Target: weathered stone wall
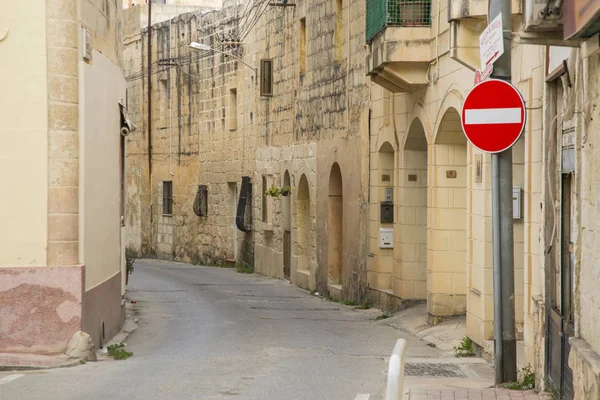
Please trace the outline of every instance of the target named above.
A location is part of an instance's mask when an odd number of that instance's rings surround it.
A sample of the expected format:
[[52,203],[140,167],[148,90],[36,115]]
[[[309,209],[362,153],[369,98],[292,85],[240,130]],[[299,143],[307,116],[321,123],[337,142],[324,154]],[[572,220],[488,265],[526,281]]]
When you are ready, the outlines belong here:
[[[240,70],[234,59],[217,53],[193,51],[189,47],[189,42],[196,41],[242,56],[241,48],[222,48],[220,42],[228,40],[237,24],[235,8],[229,8],[205,14],[201,11],[185,14],[152,26],[152,129],[151,170],[148,158],[148,133],[147,30],[139,36],[133,34],[125,43],[125,62],[130,81],[128,85],[128,107],[136,124],[141,128],[130,137],[128,155],[130,175],[128,201],[127,224],[132,235],[129,245],[145,255],[201,263],[209,263],[232,259],[243,253],[250,265],[253,257],[248,255],[248,241],[252,241],[252,235],[236,231],[234,218],[242,177],[251,175],[249,168],[254,164],[246,160],[253,155],[251,132],[245,125],[246,113],[242,105],[233,106],[232,99],[236,95],[239,102],[246,97],[246,71]],[[192,208],[199,185],[208,185],[208,216],[197,217]],[[164,181],[171,181],[173,190],[173,215],[163,215],[163,185]],[[237,126],[230,125],[232,120],[237,120]],[[136,18],[129,18],[135,24]],[[135,8],[125,12],[134,12]]]
[[[569,365],[573,372],[574,399],[600,399],[600,340],[597,333],[600,326],[600,297],[598,289],[600,278],[597,265],[600,252],[598,244],[600,237],[598,233],[600,221],[600,172],[597,130],[599,126],[600,114],[596,105],[600,94],[600,55],[597,35],[584,43],[578,53],[571,53],[570,69],[574,69],[572,86],[566,94],[571,100],[562,104],[574,106],[571,113],[568,109],[565,118],[573,117],[575,124],[576,169],[574,173],[573,190],[578,196],[571,196],[574,202],[571,212],[572,231],[569,249],[574,271],[574,295],[573,304],[574,312],[572,320],[575,326],[575,338],[570,339],[571,347]],[[556,123],[561,126],[563,122],[559,119]],[[563,99],[558,99],[559,105]]]
[[[291,178],[291,280],[301,286],[327,294],[329,284],[341,285],[344,298],[362,299],[366,293],[366,237],[367,233],[366,180],[366,156],[364,144],[368,127],[368,85],[364,72],[364,18],[364,3],[359,1],[343,1],[341,11],[330,1],[299,1],[294,9],[271,7],[248,36],[253,49],[252,59],[273,59],[273,97],[258,98],[256,119],[257,173],[256,183],[260,186],[264,175],[268,186],[283,187],[286,170]],[[256,232],[256,268],[272,276],[283,277],[283,238],[286,222],[284,199],[267,199],[267,222],[262,222],[262,197],[255,197],[255,226],[263,228]],[[340,166],[342,186],[343,221],[339,231],[328,225],[330,175],[335,162]],[[341,234],[342,278],[334,282],[328,274],[328,243],[334,241]],[[301,45],[302,23],[305,27],[306,48]]]
[[[178,64],[152,76],[152,172],[149,178],[147,127],[146,36],[144,32],[138,41],[133,33],[126,39],[125,60],[128,75],[132,77],[128,89],[128,108],[141,129],[128,139],[130,169],[127,223],[132,236],[129,244],[147,255],[200,262],[244,257],[250,264],[256,251],[256,270],[269,275],[283,277],[283,208],[288,207],[286,224],[292,238],[291,262],[294,266],[291,279],[302,286],[327,291],[328,193],[330,173],[335,162],[341,167],[344,216],[343,233],[343,278],[341,282],[346,296],[356,298],[366,294],[366,237],[367,231],[365,137],[368,126],[368,87],[364,71],[364,20],[356,18],[364,13],[363,2],[344,2],[338,23],[338,46],[334,44],[337,12],[324,2],[299,4],[296,10],[271,7],[264,12],[251,30],[251,20],[240,10],[239,28],[234,7],[203,15],[196,13],[185,14],[153,27],[153,63],[160,58],[176,57]],[[258,68],[261,58],[273,59],[273,97],[260,97],[257,76],[251,69],[220,54],[190,52],[188,45],[192,40],[218,47],[220,41],[243,39],[245,45],[225,47],[220,49],[242,57],[246,62]],[[251,176],[253,186],[253,233],[244,234],[233,227],[235,197],[242,176]],[[268,222],[262,222],[262,177],[280,188],[287,170],[293,194],[285,207],[280,199],[269,198]],[[158,215],[158,182],[173,180],[174,209],[171,228],[160,228],[157,219],[169,218]],[[196,218],[191,209],[198,184],[209,185],[209,217]],[[299,18],[306,18],[306,72],[299,74]],[[303,217],[300,245],[297,240],[296,213]],[[303,174],[307,188],[302,187],[303,198],[297,203],[296,193]],[[301,274],[297,273],[298,249],[302,249]],[[172,93],[161,92],[162,78]],[[168,44],[168,30],[172,30],[171,51]],[[308,205],[307,214],[298,209],[298,205]],[[161,112],[171,116],[161,120]],[[237,108],[237,119],[230,114]]]
[[598,245],[600,238],[598,231],[600,223],[600,173],[598,144],[599,140],[596,134],[598,130],[600,113],[594,104],[600,96],[600,54],[597,52],[581,60],[585,66],[580,70],[585,72],[578,77],[582,82],[575,87],[580,93],[575,92],[581,97],[575,100],[576,108],[581,113],[575,115],[582,126],[580,139],[581,143],[580,165],[581,171],[575,172],[581,181],[581,196],[580,200],[581,214],[581,225],[579,229],[580,244],[576,247],[580,249],[575,265],[576,269],[575,288],[580,291],[575,300],[576,320],[579,326],[579,333],[582,338],[589,343],[594,352],[600,353],[600,339],[597,333],[600,328],[600,294],[597,288],[600,281],[600,274],[597,267],[597,261],[600,257],[600,249]]

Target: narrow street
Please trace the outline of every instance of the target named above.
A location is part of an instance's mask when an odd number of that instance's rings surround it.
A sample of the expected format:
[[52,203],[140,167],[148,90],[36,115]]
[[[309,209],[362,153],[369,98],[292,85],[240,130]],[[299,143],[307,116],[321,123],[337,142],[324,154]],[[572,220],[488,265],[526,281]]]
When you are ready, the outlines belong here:
[[375,310],[359,310],[315,297],[283,281],[238,273],[232,269],[198,267],[184,264],[145,260],[137,262],[129,286],[128,297],[137,301],[139,326],[127,340],[127,349],[135,355],[126,361],[109,360],[61,369],[19,372],[0,372],[0,379],[16,374],[23,375],[0,386],[1,400],[160,399],[242,399],[246,400],[319,399],[353,400],[360,394],[371,394],[380,399],[384,389],[387,360],[396,340],[400,337],[408,338],[408,357],[421,359],[441,356],[439,351],[388,326],[374,322],[379,312]]

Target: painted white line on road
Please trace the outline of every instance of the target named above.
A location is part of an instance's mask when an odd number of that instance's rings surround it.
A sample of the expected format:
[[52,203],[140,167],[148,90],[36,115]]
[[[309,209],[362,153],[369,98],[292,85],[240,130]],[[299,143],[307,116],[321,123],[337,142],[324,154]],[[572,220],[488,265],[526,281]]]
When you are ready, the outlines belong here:
[[368,394],[357,394],[357,395],[354,400],[368,400],[370,399],[370,395]]
[[465,110],[465,125],[476,124],[502,124],[521,123],[521,108],[498,108],[494,109],[469,109]]
[[15,380],[24,376],[23,374],[12,374],[0,379],[0,385],[6,384],[11,382]]

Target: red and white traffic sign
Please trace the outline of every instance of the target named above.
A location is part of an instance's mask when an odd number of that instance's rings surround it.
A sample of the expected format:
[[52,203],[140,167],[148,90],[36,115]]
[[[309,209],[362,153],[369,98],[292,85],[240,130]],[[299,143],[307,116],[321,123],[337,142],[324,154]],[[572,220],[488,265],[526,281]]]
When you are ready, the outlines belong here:
[[473,88],[465,99],[461,115],[461,121],[464,133],[473,146],[482,151],[489,153],[499,153],[511,147],[520,137],[524,129],[526,117],[524,100],[518,90],[508,82],[495,79],[491,79],[483,82]]

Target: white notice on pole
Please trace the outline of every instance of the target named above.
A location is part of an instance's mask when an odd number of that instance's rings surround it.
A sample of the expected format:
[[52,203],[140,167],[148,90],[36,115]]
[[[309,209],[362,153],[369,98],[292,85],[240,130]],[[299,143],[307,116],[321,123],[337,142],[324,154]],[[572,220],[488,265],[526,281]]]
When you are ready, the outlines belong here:
[[504,52],[503,36],[502,17],[501,12],[483,31],[479,38],[480,42],[481,71],[483,71],[489,66],[493,64]]

